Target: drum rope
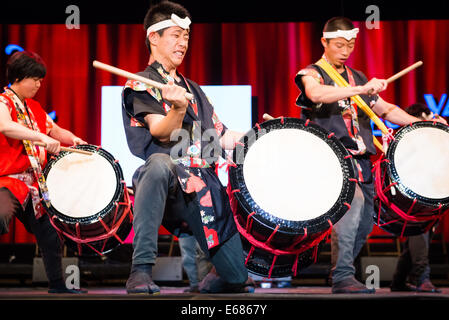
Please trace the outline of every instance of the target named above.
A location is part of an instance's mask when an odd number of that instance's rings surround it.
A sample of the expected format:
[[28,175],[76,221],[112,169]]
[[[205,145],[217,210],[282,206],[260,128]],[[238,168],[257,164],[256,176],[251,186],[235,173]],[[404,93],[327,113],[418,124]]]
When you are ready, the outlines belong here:
[[[434,209],[430,211],[426,211],[416,215],[410,215],[414,206],[418,199],[414,198],[413,202],[406,213],[398,207],[393,203],[385,196],[385,192],[389,190],[398,183],[392,183],[382,190],[383,187],[382,181],[384,181],[386,173],[382,174],[381,166],[380,166],[382,162],[389,162],[388,159],[381,159],[376,162],[374,166],[375,178],[375,182],[376,190],[381,190],[383,191],[376,194],[381,202],[385,204],[407,223],[408,222],[417,222],[437,220],[441,218],[444,215],[449,212],[449,209],[442,212],[442,204],[440,203],[438,208]],[[398,219],[380,225],[380,215],[381,211],[379,205],[378,221],[378,225],[381,226],[392,223],[399,220]],[[431,216],[425,214],[436,211],[438,210],[438,213]]]
[[[113,226],[112,228],[108,228],[101,218],[99,220],[106,232],[103,234],[98,236],[86,238],[82,238],[81,232],[79,227],[79,223],[76,223],[75,228],[76,234],[68,230],[64,231],[55,223],[54,219],[58,218],[55,216],[51,217],[50,221],[54,228],[57,230],[58,234],[60,233],[77,244],[78,250],[79,255],[81,255],[81,245],[84,244],[86,245],[98,254],[102,256],[104,255],[96,249],[90,245],[90,242],[100,241],[105,240],[104,246],[111,236],[114,236],[121,243],[123,243],[123,240],[119,238],[116,233],[118,229],[122,224],[122,223],[128,215],[132,221],[131,203],[129,200],[129,195],[126,189],[126,185],[125,184],[124,195],[124,201],[115,203]],[[121,217],[116,221],[116,216],[120,206],[124,206],[126,207]]]
[[[235,207],[236,201],[235,197],[230,197],[231,208],[237,228],[240,234],[251,244],[251,248],[247,256],[245,261],[245,265],[247,264],[252,254],[256,248],[266,251],[270,253],[274,256],[270,269],[268,277],[270,278],[273,269],[276,261],[277,257],[281,255],[295,255],[297,260],[300,254],[306,251],[311,248],[315,248],[314,255],[314,259],[317,260],[317,251],[319,243],[329,236],[331,232],[332,228],[332,224],[330,220],[328,221],[330,228],[321,235],[309,243],[308,246],[304,246],[295,250],[286,250],[276,249],[272,248],[269,244],[272,238],[277,231],[279,226],[278,225],[269,238],[270,241],[263,242],[256,239],[239,223],[237,216],[235,213]],[[297,263],[296,260],[292,270],[295,276],[297,273]],[[231,193],[232,194],[238,191],[236,190],[232,190]],[[253,213],[251,217],[254,215]]]

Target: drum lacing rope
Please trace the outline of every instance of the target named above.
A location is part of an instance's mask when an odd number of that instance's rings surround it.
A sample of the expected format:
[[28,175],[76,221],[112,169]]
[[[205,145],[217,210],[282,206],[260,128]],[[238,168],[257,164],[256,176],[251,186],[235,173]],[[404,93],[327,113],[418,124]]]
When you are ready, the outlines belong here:
[[[268,278],[271,278],[271,276],[277,257],[281,255],[295,255],[295,262],[292,268],[295,277],[297,273],[297,261],[300,254],[311,248],[315,247],[314,255],[314,259],[316,262],[317,254],[317,247],[320,242],[326,237],[330,234],[331,229],[328,230],[320,236],[315,239],[306,247],[305,246],[298,249],[289,251],[289,250],[274,249],[269,245],[274,235],[278,231],[279,227],[278,225],[269,238],[270,241],[263,242],[256,239],[242,227],[238,220],[236,215],[234,213],[234,219],[239,233],[245,237],[251,245],[251,248],[245,260],[245,265],[247,264],[250,258],[256,247],[263,250],[268,252],[274,255],[272,263],[269,270]],[[332,224],[328,219],[328,223],[332,226]],[[254,215],[252,213],[251,217]]]
[[108,228],[104,223],[101,218],[99,220],[100,222],[107,232],[99,236],[87,238],[82,239],[80,230],[79,223],[76,223],[75,228],[76,233],[75,235],[70,231],[64,231],[56,225],[56,224],[53,220],[57,218],[54,215],[50,220],[51,223],[56,230],[77,244],[79,255],[81,255],[81,245],[85,244],[99,255],[104,257],[104,255],[92,246],[89,242],[93,242],[97,241],[106,240],[107,241],[112,235],[118,239],[120,243],[124,243],[116,234],[118,229],[121,225],[125,218],[129,215],[132,222],[131,203],[129,199],[129,195],[124,181],[121,182],[125,185],[124,194],[124,202],[114,202],[115,207],[114,218],[115,221],[116,216],[119,206],[124,205],[126,207],[122,215],[112,228]]
[[385,153],[387,149],[390,142],[395,140],[395,137],[393,135],[394,130],[391,128],[388,129],[388,134],[382,134],[383,149]]
[[[401,236],[403,235],[407,223],[410,222],[435,221],[441,218],[441,216],[449,212],[449,210],[442,212],[442,204],[440,203],[438,208],[429,211],[423,212],[425,214],[434,211],[439,211],[438,214],[432,216],[416,215],[410,215],[413,208],[417,201],[416,197],[407,212],[405,212],[398,207],[393,203],[389,201],[384,193],[389,190],[398,183],[392,183],[382,190],[383,185],[382,184],[383,179],[385,178],[385,174],[382,174],[380,166],[381,162],[385,162],[390,163],[389,159],[383,159],[377,161],[374,166],[375,170],[375,182],[376,190],[381,190],[383,192],[378,192],[376,197],[378,197],[381,202],[384,203],[392,210],[405,221],[404,225],[402,229]],[[383,224],[380,224],[381,207],[379,204],[378,220],[378,224],[380,227],[394,222],[399,221],[399,219],[393,220]]]
[[252,217],[255,213],[254,211],[250,213],[247,218],[246,225],[246,231],[249,232],[250,232],[250,231],[252,227],[253,219],[251,219]]

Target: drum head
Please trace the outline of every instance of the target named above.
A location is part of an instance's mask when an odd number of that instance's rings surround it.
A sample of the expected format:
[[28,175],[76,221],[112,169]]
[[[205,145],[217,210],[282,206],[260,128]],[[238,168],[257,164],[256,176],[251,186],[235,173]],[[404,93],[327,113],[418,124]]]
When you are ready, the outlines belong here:
[[[236,197],[248,213],[255,212],[259,216],[273,224],[295,229],[306,227],[323,230],[318,225],[328,229],[328,218],[334,223],[347,211],[347,207],[343,205],[344,202],[351,203],[354,193],[355,185],[348,180],[354,178],[355,174],[351,159],[347,159],[348,152],[338,140],[320,127],[311,123],[306,124],[303,120],[292,118],[284,118],[282,122],[278,119],[268,121],[261,124],[261,128],[248,132],[243,140],[244,147],[235,150],[235,160],[237,167],[230,169],[230,179],[232,188],[240,190]],[[243,151],[245,157],[240,157]]]
[[416,198],[424,202],[436,203],[443,202],[449,202],[449,127],[440,123],[424,122],[417,122],[412,125],[402,128],[396,135],[387,152],[387,156],[390,161],[390,173],[395,182],[398,182],[398,188],[405,194],[412,198]]
[[49,192],[52,211],[58,212],[58,217],[69,222],[82,222],[88,220],[96,219],[101,216],[101,213],[110,210],[109,206],[117,200],[117,196],[121,188],[121,169],[113,161],[113,157],[102,149],[98,150],[83,145],[82,149],[93,152],[92,156],[75,153],[63,152],[56,158],[48,163],[45,172],[47,185]]
[[294,221],[302,221],[314,219],[329,211],[338,200],[343,186],[343,173],[339,160],[331,147],[324,141],[312,133],[305,131],[291,128],[289,129],[271,131],[264,135],[254,142],[246,155],[243,167],[244,179],[249,192],[257,204],[272,215],[279,218]]

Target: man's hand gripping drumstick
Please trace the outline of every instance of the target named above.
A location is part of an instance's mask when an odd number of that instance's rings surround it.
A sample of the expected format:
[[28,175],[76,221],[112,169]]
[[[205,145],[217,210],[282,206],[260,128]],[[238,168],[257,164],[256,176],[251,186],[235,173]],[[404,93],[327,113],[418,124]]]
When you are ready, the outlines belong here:
[[[117,68],[95,60],[93,63],[94,67],[129,79],[138,81],[153,87],[163,90],[167,86],[175,86],[172,82],[167,85],[163,84],[153,80],[143,77],[121,69]],[[194,96],[190,93],[186,92],[184,97],[188,100],[192,100]]]

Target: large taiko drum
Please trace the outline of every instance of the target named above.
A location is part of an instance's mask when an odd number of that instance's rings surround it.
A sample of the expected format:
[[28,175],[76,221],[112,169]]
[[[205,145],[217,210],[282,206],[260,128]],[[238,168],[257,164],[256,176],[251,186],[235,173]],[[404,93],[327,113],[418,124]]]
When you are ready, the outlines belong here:
[[401,128],[394,136],[394,140],[389,144],[387,152],[375,164],[374,168],[375,188],[376,194],[374,203],[375,207],[375,223],[381,228],[394,235],[401,236],[409,236],[416,235],[426,232],[440,220],[443,215],[449,212],[449,126],[437,122],[421,121]]
[[81,256],[104,255],[123,243],[132,228],[132,206],[121,168],[118,162],[112,155],[102,148],[92,145],[80,145],[75,148],[91,152],[92,155],[68,152],[60,152],[57,156],[53,156],[49,161],[43,172],[48,188],[50,200],[50,205],[47,209],[54,227],[63,237],[68,247]]
[[321,245],[327,240],[333,225],[349,210],[355,191],[355,186],[357,182],[353,162],[349,153],[335,136],[313,123],[294,118],[279,118],[257,125],[244,136],[237,145],[233,155],[234,166],[230,166],[228,191],[235,220],[242,239],[246,265],[249,271],[260,276],[273,278],[296,275],[298,271],[315,262]]

